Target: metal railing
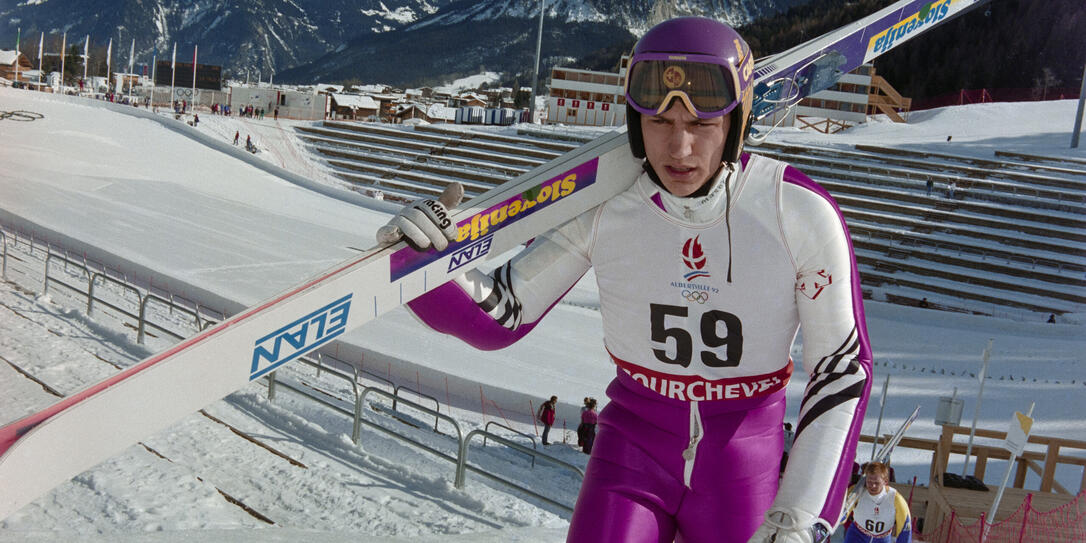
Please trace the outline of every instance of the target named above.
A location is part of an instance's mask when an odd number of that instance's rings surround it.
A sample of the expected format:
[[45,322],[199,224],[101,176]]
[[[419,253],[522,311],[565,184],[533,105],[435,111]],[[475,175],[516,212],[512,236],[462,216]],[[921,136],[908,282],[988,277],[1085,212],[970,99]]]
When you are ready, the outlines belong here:
[[196,310],[191,310],[172,301],[151,293],[147,293],[143,298],[140,304],[138,319],[137,343],[143,345],[147,326],[149,325],[180,340],[185,338],[184,337],[151,322],[147,319],[147,308],[153,301],[158,302],[166,306],[171,312],[176,311],[186,314],[192,317],[197,330],[201,331],[215,323],[209,319],[201,319],[198,305]]
[[[415,394],[421,398],[425,398],[431,400],[435,403],[435,413],[440,407],[440,402],[432,396],[423,393],[414,389],[402,385],[394,387],[393,398],[393,410],[397,411],[397,401],[404,401],[400,399],[400,390],[406,390]],[[434,432],[438,432],[438,419],[435,417]]]
[[[437,418],[451,423],[456,430],[457,442],[460,443],[463,441],[463,434],[458,422],[448,415],[442,414],[437,411],[407,399],[399,398],[396,394],[372,387],[366,387],[358,397],[356,403],[354,427],[354,431],[352,437],[356,445],[361,445],[360,440],[361,424],[366,423],[375,427],[379,426],[374,423],[370,423],[362,417],[362,408],[366,397],[370,394],[387,397],[393,401],[393,405],[403,404],[425,413],[433,415]],[[422,445],[429,450],[430,446]],[[437,431],[437,423],[435,423],[435,431]]]
[[66,270],[69,265],[79,268],[88,282],[92,276],[85,265],[71,261],[68,257],[49,251],[46,257],[42,293],[46,295],[49,291],[50,282],[63,286],[74,292],[78,293],[85,297],[88,296],[88,291],[80,289],[61,280],[51,277],[49,270],[49,264],[55,259],[63,260]]
[[[125,292],[134,293],[137,299],[137,307],[143,307],[143,296],[140,291],[126,282],[109,276],[103,272],[99,272],[92,275],[88,283],[88,290],[87,295],[88,301],[86,314],[91,317],[93,313],[93,305],[95,300],[94,291],[99,279],[104,283],[109,283],[120,288]],[[101,304],[135,320],[140,320],[140,315],[134,314],[118,306],[103,300],[99,300]]]
[[[466,469],[471,468],[467,465],[469,445],[472,438],[481,435],[526,454],[543,459],[557,466],[573,471],[583,480],[584,474],[580,468],[551,456],[537,452],[505,438],[482,429],[477,429],[470,432],[461,443],[460,447],[455,484],[456,488],[463,488],[466,481]],[[532,490],[516,486],[517,490],[572,512],[572,507],[555,501]],[[506,481],[487,472],[472,469],[476,472],[491,480],[505,484],[511,484]]]
[[[455,464],[455,486],[462,489],[466,481],[466,472],[470,471],[502,485],[570,512],[573,507],[517,483],[497,476],[467,463],[468,444],[473,437],[481,435],[531,457],[533,468],[537,458],[572,471],[583,480],[584,474],[580,468],[556,458],[514,442],[502,436],[480,429],[474,430],[465,437],[458,422],[453,418],[428,407],[376,387],[353,388],[356,392],[353,411],[329,399],[312,395],[307,391],[276,378],[274,371],[266,377],[269,387],[269,399],[273,398],[275,388],[282,387],[323,405],[352,419],[352,441],[362,447],[362,425],[367,426]],[[456,457],[422,441],[367,419],[365,415],[366,399],[372,395],[380,396],[399,405],[404,405],[431,415],[452,425],[455,430]],[[335,370],[324,369],[356,384],[358,374],[356,368],[353,378]],[[318,363],[304,357],[298,360],[316,368]]]
[[[457,488],[463,488],[469,471],[521,493],[569,512],[572,506],[467,463],[468,444],[474,436],[483,436],[485,448],[488,438],[529,457],[534,469],[537,458],[571,471],[583,479],[583,471],[578,467],[536,450],[535,440],[532,436],[491,420],[485,428],[472,431],[465,437],[459,423],[452,417],[439,412],[440,403],[436,398],[405,386],[397,386],[391,380],[319,352],[315,357],[300,357],[298,361],[316,369],[318,373],[342,379],[349,383],[354,400],[354,410],[347,409],[329,393],[315,389],[329,396],[324,398],[279,379],[274,371],[267,375],[268,397],[274,399],[277,387],[282,387],[349,417],[353,420],[352,440],[361,446],[361,426],[365,425],[456,464],[455,477]],[[196,330],[203,330],[217,322],[206,316],[207,309],[195,303],[192,309],[173,299],[172,293],[163,296],[150,292],[144,292],[129,282],[122,272],[112,276],[103,266],[101,271],[92,271],[85,259],[74,259],[53,249],[49,244],[37,244],[32,236],[25,240],[31,254],[38,249],[46,250],[42,282],[43,294],[61,287],[87,300],[86,313],[91,316],[97,306],[102,306],[136,321],[137,342],[142,344],[149,329],[155,329],[181,341],[185,336],[169,329],[165,323],[156,322],[153,317],[156,312],[147,310],[154,305],[159,305],[188,316]],[[375,395],[391,400],[394,412],[405,406],[433,416],[435,420],[433,431],[439,433],[440,421],[447,421],[455,430],[455,456],[403,433],[366,419],[364,407],[367,398]],[[495,424],[527,438],[531,443],[530,448],[488,431]],[[0,231],[0,245],[3,270],[6,275],[8,255],[8,249],[21,241]],[[138,311],[126,309],[119,303],[103,296],[102,291],[133,297],[138,304]],[[362,374],[390,387],[391,392],[371,386],[362,386]],[[435,403],[432,408],[403,397],[404,390]],[[50,269],[58,267],[56,263],[63,263],[64,274]],[[331,366],[331,362],[349,368],[349,372]]]
[[[490,428],[492,425],[496,425],[512,432],[518,435],[526,437],[532,445],[533,450],[537,449],[534,436],[523,432],[518,431],[506,425],[496,421],[488,421],[484,427],[484,429],[488,435],[495,435],[490,432]],[[535,465],[535,455],[530,455],[533,469]],[[486,447],[487,436],[484,434],[483,446]]]

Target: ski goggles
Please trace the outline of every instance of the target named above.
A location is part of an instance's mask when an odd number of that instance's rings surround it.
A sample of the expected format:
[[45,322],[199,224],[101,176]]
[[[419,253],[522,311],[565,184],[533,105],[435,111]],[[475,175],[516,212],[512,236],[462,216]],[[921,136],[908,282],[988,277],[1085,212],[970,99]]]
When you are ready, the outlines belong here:
[[689,54],[645,53],[635,56],[627,76],[626,87],[626,101],[639,113],[646,115],[657,115],[663,113],[674,99],[678,99],[692,114],[701,119],[709,119],[725,115],[733,110],[739,103],[739,79],[734,65],[714,56]]

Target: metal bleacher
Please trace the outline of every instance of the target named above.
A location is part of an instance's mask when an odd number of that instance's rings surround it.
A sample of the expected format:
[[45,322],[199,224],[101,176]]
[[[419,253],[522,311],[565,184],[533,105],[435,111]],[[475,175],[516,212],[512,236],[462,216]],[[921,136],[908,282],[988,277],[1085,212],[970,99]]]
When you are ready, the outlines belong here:
[[[792,163],[828,190],[836,198],[850,229],[866,296],[913,306],[925,298],[932,308],[1026,319],[1083,313],[1086,308],[1086,164],[1075,160],[1001,152],[985,158],[864,145],[843,147],[766,143],[748,150]],[[513,132],[486,127],[423,125],[408,127],[383,124],[327,121],[318,126],[297,127],[298,136],[347,183],[382,191],[386,197],[406,200],[439,194],[449,182],[460,181],[469,199],[581,145],[585,138],[539,130]],[[951,198],[946,189],[951,182],[957,187]],[[930,179],[935,189],[929,195],[926,186]]]
[[[831,192],[839,203],[850,229],[865,288],[879,288],[889,301],[913,305],[928,297],[930,305],[957,311],[1030,317],[1030,313],[1063,315],[1082,311],[1086,294],[1086,167],[1073,163],[1031,161],[1021,156],[991,159],[860,145],[838,148],[766,144],[755,151],[794,164]],[[951,181],[957,186],[952,198],[946,188]],[[926,186],[929,178],[935,187],[929,195]]]

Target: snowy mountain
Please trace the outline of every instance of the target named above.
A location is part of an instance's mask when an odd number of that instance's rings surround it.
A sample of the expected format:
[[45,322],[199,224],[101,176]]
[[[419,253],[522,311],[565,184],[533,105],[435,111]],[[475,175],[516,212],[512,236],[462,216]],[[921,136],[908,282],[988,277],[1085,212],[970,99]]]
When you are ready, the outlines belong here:
[[[486,70],[516,74],[522,83],[532,74],[538,31],[539,3],[534,0],[501,0],[457,1],[395,33],[360,35],[345,49],[333,52],[308,65],[300,66],[282,74],[282,81],[303,83],[318,80],[341,80],[358,77],[363,81],[380,81],[395,85],[428,84]],[[540,74],[548,74],[551,67],[617,44],[630,43],[656,21],[679,15],[703,15],[739,25],[784,11],[808,0],[691,0],[664,2],[653,0],[622,2],[611,0],[557,0],[545,4]]]
[[[5,47],[13,47],[18,28],[22,31],[22,50],[35,57],[40,32],[46,33],[46,49],[54,52],[60,48],[61,33],[68,32],[68,45],[78,42],[80,53],[85,36],[90,35],[92,51],[101,49],[97,56],[103,57],[109,39],[113,39],[114,66],[127,62],[132,38],[136,40],[137,64],[150,63],[152,54],[157,50],[159,59],[168,58],[173,44],[177,43],[180,59],[191,59],[193,45],[199,45],[199,62],[223,65],[229,72],[240,73],[249,67],[254,77],[259,69],[265,78],[270,72],[309,62],[323,54],[341,47],[350,39],[360,34],[377,34],[393,31],[436,12],[450,0],[150,0],[45,0],[36,2],[0,2],[0,33]],[[91,69],[100,68],[104,73],[104,61],[98,65],[92,60]]]
[[[168,58],[175,42],[181,59],[190,60],[194,44],[199,47],[198,62],[223,65],[227,73],[242,78],[247,70],[266,79],[272,71],[283,82],[345,81],[380,82],[397,85],[437,83],[451,75],[477,73],[480,66],[491,70],[529,73],[534,61],[539,2],[535,0],[452,1],[448,0],[250,0],[124,0],[116,1],[44,0],[23,2],[0,2],[0,34],[4,47],[12,47],[21,29],[21,48],[35,58],[37,37],[46,32],[46,50],[55,52],[61,48],[61,34],[67,32],[68,46],[80,49],[87,34],[91,41],[91,71],[104,74],[106,44],[113,38],[113,66],[127,64],[131,42],[135,39],[136,64],[149,64],[156,51],[160,60]],[[576,58],[603,47],[628,40],[644,31],[655,18],[685,14],[708,15],[737,25],[772,15],[810,0],[686,0],[676,1],[554,0],[547,2],[544,47],[544,69],[566,58]]]

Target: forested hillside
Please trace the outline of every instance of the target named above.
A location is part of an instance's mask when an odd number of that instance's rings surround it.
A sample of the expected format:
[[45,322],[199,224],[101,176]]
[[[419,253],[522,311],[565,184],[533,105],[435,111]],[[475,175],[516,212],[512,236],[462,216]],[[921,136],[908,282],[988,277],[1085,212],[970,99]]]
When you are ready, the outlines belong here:
[[[1086,34],[1086,8],[1081,0],[994,0],[892,50],[875,60],[876,70],[904,95],[920,100],[956,92],[963,89],[1006,89],[1060,87],[1077,89],[1080,85],[1086,53],[1081,37]],[[814,0],[784,14],[743,26],[740,30],[758,56],[779,52],[882,9],[895,0]],[[633,48],[631,41],[598,51],[582,60],[589,69],[615,70],[620,56]]]
[[[1005,89],[1009,88],[1080,87],[1086,53],[1081,37],[1086,31],[1086,8],[1081,0],[993,0],[886,53],[875,61],[877,71],[904,95],[920,100],[968,89]],[[794,9],[783,15],[745,26],[741,30],[758,56],[781,51],[890,5],[894,0],[815,0],[810,4]]]

